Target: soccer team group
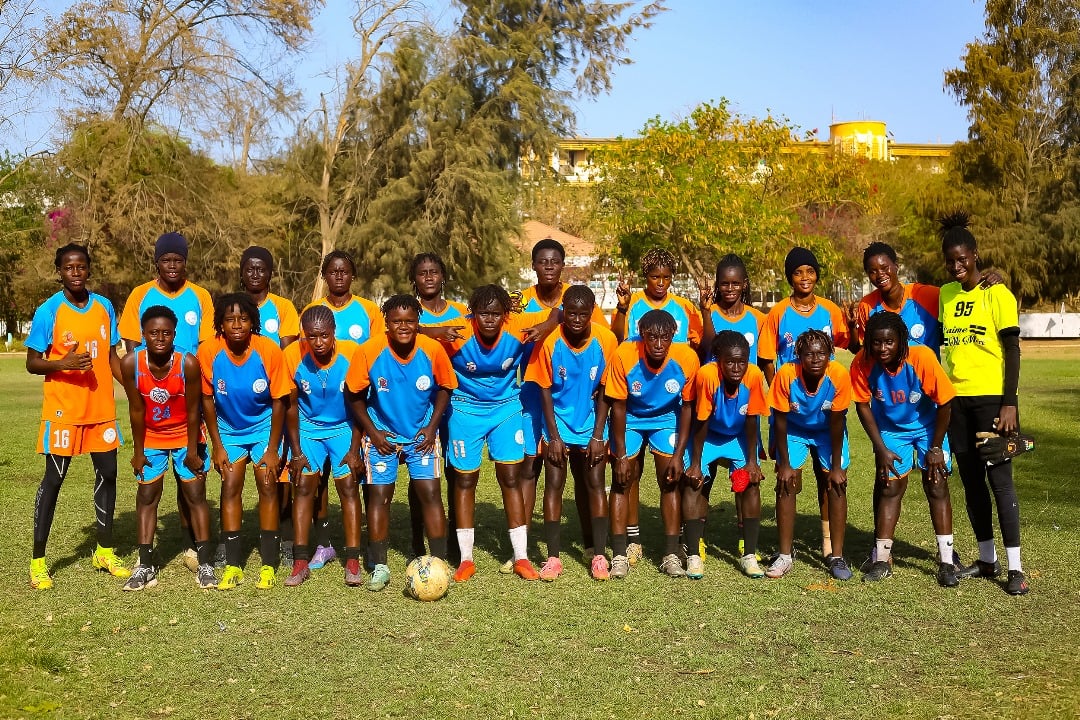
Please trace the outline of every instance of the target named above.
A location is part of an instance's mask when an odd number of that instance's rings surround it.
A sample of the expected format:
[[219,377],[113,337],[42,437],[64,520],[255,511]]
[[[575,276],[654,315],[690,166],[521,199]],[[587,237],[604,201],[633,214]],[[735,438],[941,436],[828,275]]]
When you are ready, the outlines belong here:
[[[124,580],[125,591],[157,585],[156,512],[170,464],[188,548],[182,556],[201,588],[233,589],[243,581],[242,494],[249,464],[258,489],[260,571],[257,588],[275,587],[282,555],[281,526],[292,524],[292,564],[282,584],[296,587],[337,556],[326,511],[331,479],[340,499],[344,584],[382,591],[388,583],[389,514],[400,465],[407,470],[413,553],[447,559],[458,583],[474,576],[475,496],[485,445],[501,492],[513,556],[502,569],[528,580],[560,578],[563,487],[570,475],[591,575],[598,580],[624,577],[642,560],[638,492],[646,455],[653,457],[664,536],[658,569],[671,577],[702,578],[709,497],[721,467],[727,469],[737,511],[740,568],[750,578],[781,578],[792,569],[796,502],[806,470],[813,474],[820,513],[824,563],[837,581],[853,578],[844,554],[849,456],[846,416],[852,404],[874,448],[874,547],[860,569],[865,582],[891,576],[893,537],[909,477],[918,468],[940,553],[936,581],[951,588],[963,577],[999,577],[993,520],[995,503],[1007,561],[1006,592],[1028,592],[1020,558],[1019,512],[1008,453],[988,464],[979,444],[1018,433],[1019,332],[1016,300],[995,274],[981,270],[976,241],[961,214],[942,220],[942,258],[954,281],[941,288],[899,282],[897,256],[889,245],[874,242],[864,252],[864,267],[875,290],[846,311],[814,292],[821,268],[811,251],[795,247],[784,262],[791,295],[764,314],[750,306],[748,270],[735,254],[724,257],[696,303],[670,292],[677,259],[658,248],[642,257],[643,291],[620,281],[615,312],[605,318],[588,286],[563,284],[564,248],[551,238],[531,249],[536,283],[518,296],[495,284],[474,289],[467,306],[443,297],[447,269],[437,254],[418,254],[408,268],[415,292],[391,297],[380,306],[351,292],[356,269],[346,252],[330,252],[321,265],[327,295],[298,313],[288,300],[269,292],[275,261],[266,248],[248,247],[239,264],[240,291],[216,298],[186,278],[188,242],[176,232],[160,236],[155,246],[156,278],[132,290],[118,319],[109,300],[88,290],[92,261],[86,247],[59,247],[54,258],[62,289],[37,308],[27,342],[27,371],[44,376],[44,401],[38,443],[46,468],[35,500],[31,587],[53,587],[44,556],[59,491],[73,456],[89,454],[93,462],[97,542],[92,565]],[[130,570],[112,549],[119,427],[112,379],[121,381],[129,402],[136,495],[138,564]],[[955,463],[964,487],[966,508],[978,545],[978,560],[963,566],[953,547],[952,509],[947,480]],[[774,460],[778,552],[762,566],[758,546],[765,458]],[[528,534],[541,474],[546,560],[538,570],[528,558]],[[213,543],[206,482],[212,468],[221,476],[219,543]],[[834,357],[841,348],[856,354],[848,369]],[[366,550],[360,558],[366,508]]]

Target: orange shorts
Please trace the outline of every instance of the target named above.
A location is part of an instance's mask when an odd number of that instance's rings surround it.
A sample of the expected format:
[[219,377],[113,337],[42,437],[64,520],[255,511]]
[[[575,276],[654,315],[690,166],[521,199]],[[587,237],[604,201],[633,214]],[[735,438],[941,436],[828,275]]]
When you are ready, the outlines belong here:
[[68,457],[97,452],[105,452],[117,449],[122,441],[117,422],[113,420],[97,424],[75,425],[43,420],[40,425],[37,446],[37,452],[41,454],[51,454]]

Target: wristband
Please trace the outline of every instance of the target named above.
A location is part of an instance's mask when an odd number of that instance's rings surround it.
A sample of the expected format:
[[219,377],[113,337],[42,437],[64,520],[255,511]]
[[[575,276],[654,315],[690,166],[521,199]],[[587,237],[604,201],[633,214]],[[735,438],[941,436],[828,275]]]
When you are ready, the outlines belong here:
[[626,314],[628,310],[628,308],[624,308],[616,307],[616,313],[619,314]]
[[593,436],[591,439],[592,441],[603,442],[604,442],[603,438]]

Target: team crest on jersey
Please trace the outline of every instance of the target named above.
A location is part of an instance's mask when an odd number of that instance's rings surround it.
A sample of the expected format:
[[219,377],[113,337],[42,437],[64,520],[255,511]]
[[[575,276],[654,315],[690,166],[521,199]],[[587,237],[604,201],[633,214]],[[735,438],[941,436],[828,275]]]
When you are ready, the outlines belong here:
[[273,318],[265,320],[264,326],[266,331],[270,333],[277,333],[279,326],[278,320]]
[[349,327],[348,333],[350,337],[354,340],[359,340],[363,335],[363,329],[359,324],[354,324]]
[[191,326],[197,325],[199,320],[198,315],[194,310],[190,310],[185,313],[184,317],[187,324]]
[[598,366],[591,366],[589,373],[589,377],[590,381],[595,381],[598,371]]
[[796,412],[796,413],[800,411],[800,404],[796,401],[792,401],[791,404],[791,408],[792,412]]
[[832,336],[832,331],[831,324],[826,324],[822,329],[823,332],[831,338]]
[[743,416],[747,415],[748,411],[748,403],[744,404],[739,407],[739,414]]
[[827,400],[823,402],[821,407],[823,411],[827,411],[832,409],[833,405],[832,401]]
[[911,327],[910,332],[911,337],[915,339],[921,339],[925,333],[925,326],[920,323],[916,323]]
[[875,399],[880,401],[884,401],[884,393],[882,389],[878,388],[879,389],[875,389],[874,395]]
[[161,404],[167,403],[170,398],[170,394],[165,388],[155,387],[150,391],[149,396],[154,403]]
[[642,390],[642,383],[639,381],[634,381],[631,385],[630,389],[632,394],[636,395],[640,395]]
[[104,324],[103,324],[99,326],[99,332],[102,339],[105,340],[107,339],[107,333],[106,328]]
[[664,386],[666,391],[672,394],[679,392],[680,386],[679,382],[674,379],[670,379],[666,381]]
[[468,372],[474,372],[478,369],[475,363],[471,361],[467,361],[465,367]]
[[795,340],[790,332],[784,332],[784,343],[789,346]]
[[563,366],[559,366],[557,371],[559,378],[565,380],[567,377],[567,369]]
[[304,393],[310,395],[311,393],[311,389],[310,382],[306,379],[301,381],[300,386]]
[[752,348],[756,341],[756,339],[753,333],[748,331],[744,333],[744,336],[747,341],[749,346]]
[[378,392],[389,392],[389,383],[385,377],[379,377],[376,384]]
[[252,391],[258,394],[264,392],[268,389],[268,384],[266,380],[262,378],[258,378],[260,379],[256,379],[252,385]]
[[104,430],[102,438],[106,443],[110,443],[114,442],[117,438],[117,432],[115,428],[111,427]]
[[63,411],[59,409],[55,411],[55,416],[60,419],[63,415]]
[[415,385],[416,389],[422,392],[430,389],[431,385],[431,378],[426,375],[422,375],[416,379]]
[[909,395],[909,402],[912,404],[916,404],[920,401],[923,396],[921,392],[915,391]]
[[513,365],[514,361],[513,357],[508,357],[502,362],[501,367],[504,371],[509,369]]
[[216,383],[218,393],[223,395],[227,395],[226,388],[226,383],[223,378],[219,378]]

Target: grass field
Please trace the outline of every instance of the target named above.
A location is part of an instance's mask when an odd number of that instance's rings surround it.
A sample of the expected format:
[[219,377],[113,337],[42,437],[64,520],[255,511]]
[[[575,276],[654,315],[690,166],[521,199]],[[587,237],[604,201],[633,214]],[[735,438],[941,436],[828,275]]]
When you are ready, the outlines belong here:
[[[647,558],[624,582],[594,583],[581,560],[576,516],[565,520],[567,574],[555,584],[529,583],[496,573],[510,549],[493,477],[483,477],[477,510],[479,576],[434,605],[412,602],[401,595],[407,535],[403,487],[393,508],[392,585],[383,594],[344,588],[339,565],[320,570],[301,588],[257,592],[253,586],[259,558],[251,551],[248,583],[233,593],[200,590],[175,558],[164,569],[157,589],[122,594],[119,581],[92,570],[92,472],[87,458],[75,462],[61,495],[48,554],[57,585],[52,592],[33,592],[27,586],[34,495],[43,467],[33,450],[40,403],[40,380],[26,375],[19,357],[0,358],[2,504],[0,518],[6,539],[0,550],[0,718],[121,718],[479,717],[562,718],[713,717],[736,718],[845,718],[1080,717],[1080,669],[1076,641],[1080,627],[1080,555],[1078,548],[1080,441],[1080,349],[1025,347],[1021,418],[1038,440],[1038,452],[1017,461],[1025,560],[1033,592],[1016,599],[986,580],[964,581],[958,590],[941,590],[934,581],[935,547],[925,502],[914,484],[896,537],[896,576],[876,585],[829,582],[817,555],[819,529],[812,493],[801,496],[796,541],[800,555],[792,574],[780,581],[750,581],[737,573],[730,492],[715,497],[706,535],[710,545],[703,581],[672,581],[656,572],[660,539],[655,485],[642,481],[642,522]],[[848,558],[860,562],[872,543],[870,496],[873,455],[853,413]],[[120,552],[134,561],[134,491],[123,449],[116,533]],[[167,558],[180,551],[174,493],[166,491],[158,541]],[[962,489],[953,477],[957,547],[967,560],[974,556],[974,541],[963,510]],[[249,482],[245,531],[248,548],[257,542],[253,492]],[[775,524],[766,520],[761,531],[764,550],[775,543]]]

